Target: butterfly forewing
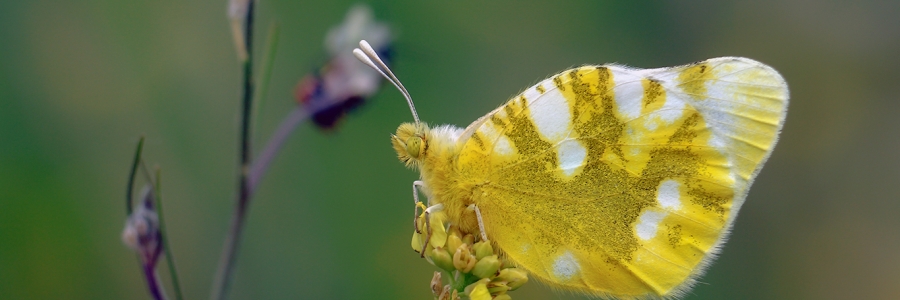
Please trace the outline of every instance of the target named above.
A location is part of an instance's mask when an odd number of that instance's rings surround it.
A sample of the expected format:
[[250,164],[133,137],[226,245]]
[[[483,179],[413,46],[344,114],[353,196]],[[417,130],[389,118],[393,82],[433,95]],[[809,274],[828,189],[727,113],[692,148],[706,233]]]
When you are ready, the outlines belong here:
[[512,259],[541,279],[571,288],[589,290],[599,295],[626,297],[673,296],[688,288],[716,252],[723,241],[755,175],[772,150],[786,113],[787,87],[780,75],[766,65],[744,58],[719,58],[680,67],[644,70],[611,65],[581,67],[563,72],[536,84],[484,118],[463,145],[458,158],[458,171],[473,189],[472,200],[480,208],[487,234]]

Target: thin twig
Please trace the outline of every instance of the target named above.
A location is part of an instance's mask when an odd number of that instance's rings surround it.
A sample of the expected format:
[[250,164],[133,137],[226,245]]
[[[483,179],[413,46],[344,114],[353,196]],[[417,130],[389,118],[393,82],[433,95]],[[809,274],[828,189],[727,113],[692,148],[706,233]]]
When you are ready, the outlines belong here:
[[313,115],[337,104],[337,103],[343,99],[333,98],[328,101],[317,102],[305,108],[298,105],[284,118],[266,145],[254,161],[250,170],[248,178],[248,184],[252,195],[271,163],[286,141],[297,127],[301,123]]
[[[144,276],[151,294],[155,299],[160,300],[166,299],[164,291],[156,275],[155,268],[155,258],[159,251],[158,245],[153,254],[149,253],[145,256],[138,254],[137,258],[144,272]],[[133,211],[133,188],[138,170],[143,164],[142,155],[143,146],[145,138],[142,134],[139,140],[129,176],[128,183],[126,190],[126,209],[129,219]],[[148,178],[152,183],[152,178]]]
[[255,1],[249,0],[244,35],[247,56],[243,63],[244,70],[243,75],[243,95],[241,121],[241,139],[239,151],[240,155],[239,185],[237,203],[232,217],[230,229],[225,242],[211,293],[211,300],[225,299],[229,289],[237,251],[241,238],[243,225],[247,211],[250,196],[247,177],[249,168],[251,153],[250,120],[253,96],[252,61],[252,38]]
[[133,208],[132,204],[133,196],[133,187],[136,175],[141,159],[142,150],[144,141],[144,136],[142,135],[139,140],[135,154],[132,166],[130,173],[126,190],[126,211],[128,216],[130,216],[132,212]]
[[317,102],[307,107],[297,106],[288,114],[276,130],[265,147],[256,159],[250,160],[252,112],[254,107],[266,97],[265,91],[274,59],[278,35],[278,27],[275,23],[270,28],[267,47],[263,60],[260,81],[255,84],[252,80],[252,33],[254,6],[255,1],[249,0],[244,36],[247,56],[244,62],[244,98],[242,116],[242,132],[240,153],[241,159],[239,189],[237,205],[231,220],[231,225],[223,249],[211,294],[211,300],[221,300],[226,298],[229,290],[236,258],[242,235],[242,231],[251,198],[271,163],[286,141],[299,124],[313,115],[334,105],[343,99],[335,98]]
[[[257,157],[250,168],[247,177],[248,196],[252,196],[255,192],[258,185],[271,163],[277,155],[286,141],[297,127],[300,124],[311,116],[334,105],[340,99],[334,99],[336,100],[320,102],[306,108],[298,105],[285,117],[266,145]],[[234,226],[242,226],[242,220],[236,220],[238,214],[234,214],[232,221],[232,227],[225,243],[235,252],[239,237],[235,237],[235,233],[240,234],[241,229]],[[220,263],[220,273],[222,272],[221,264],[225,263],[225,252]],[[223,299],[221,294],[211,299]],[[217,274],[217,281],[222,276],[225,274]],[[234,256],[234,252],[228,254]]]
[[167,298],[160,284],[158,276],[153,265],[151,264],[145,264],[143,267],[150,291],[154,299],[159,300],[163,300],[167,299]]

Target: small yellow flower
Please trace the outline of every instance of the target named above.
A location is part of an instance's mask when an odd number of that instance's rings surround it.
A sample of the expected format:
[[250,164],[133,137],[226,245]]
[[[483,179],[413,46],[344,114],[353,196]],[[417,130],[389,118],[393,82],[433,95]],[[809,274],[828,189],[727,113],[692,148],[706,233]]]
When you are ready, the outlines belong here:
[[469,273],[475,265],[477,261],[474,255],[471,254],[468,244],[462,244],[456,251],[453,257],[453,263],[456,268],[460,271],[464,273]]
[[486,278],[473,283],[465,288],[465,292],[469,297],[470,299],[475,300],[491,300],[491,295],[487,288],[487,284],[490,280]]
[[462,239],[460,237],[459,232],[454,229],[456,229],[455,227],[451,227],[450,235],[448,237],[446,247],[447,245],[447,249],[449,249],[455,253],[455,249],[458,249],[463,243]]
[[423,240],[424,238],[422,234],[414,231],[412,239],[411,244],[412,249],[418,253],[422,250],[424,241]]
[[[462,295],[469,299],[490,300],[512,300],[507,292],[517,289],[528,281],[527,274],[523,269],[518,268],[493,247],[490,241],[479,240],[480,234],[463,233],[455,226],[445,224],[446,216],[440,212],[427,215],[429,219],[426,223],[424,211],[416,220],[418,230],[414,231],[411,245],[416,252],[424,251],[424,256],[428,262],[449,273],[450,276],[442,276],[441,272],[435,272],[430,286],[436,300],[458,300]],[[444,284],[444,279],[448,280],[450,284]]]
[[430,228],[431,232],[431,237],[429,240],[431,247],[437,248],[446,246],[447,241],[448,237],[444,222],[445,216],[443,213],[436,213],[432,215]]

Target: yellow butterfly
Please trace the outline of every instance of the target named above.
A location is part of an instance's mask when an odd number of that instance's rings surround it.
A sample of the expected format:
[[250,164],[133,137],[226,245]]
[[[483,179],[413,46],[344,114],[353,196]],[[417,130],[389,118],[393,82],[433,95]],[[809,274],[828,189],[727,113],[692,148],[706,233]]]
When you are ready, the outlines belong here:
[[356,55],[395,84],[408,100],[416,123],[402,123],[391,141],[402,162],[421,171],[421,180],[413,185],[428,197],[430,211],[443,210],[449,224],[493,242],[510,260],[547,283],[604,297],[633,298],[670,298],[684,295],[715,257],[723,245],[752,182],[771,153],[785,119],[789,92],[783,77],[771,67],[747,58],[723,57],[671,68],[637,69],[614,64],[573,68],[541,81],[463,129],[448,125],[431,127],[419,121],[405,88],[363,41]]

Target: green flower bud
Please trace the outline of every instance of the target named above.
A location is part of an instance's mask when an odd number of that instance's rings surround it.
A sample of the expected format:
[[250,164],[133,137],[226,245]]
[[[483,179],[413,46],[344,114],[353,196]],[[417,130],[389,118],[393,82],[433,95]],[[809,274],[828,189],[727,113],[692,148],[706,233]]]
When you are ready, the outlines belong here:
[[471,234],[467,234],[463,237],[462,241],[470,246],[470,247],[473,246],[475,237]]
[[505,281],[493,281],[487,284],[487,286],[489,291],[492,295],[497,295],[502,294],[510,290],[510,289]]
[[491,296],[487,288],[487,284],[489,281],[489,279],[483,279],[471,284],[465,288],[465,294],[467,294],[471,300],[491,300]]
[[446,271],[451,272],[455,270],[454,260],[446,249],[442,248],[435,248],[430,251],[429,255],[434,265]]
[[474,248],[473,246],[475,252],[476,258],[480,260],[486,257],[494,254],[493,251],[491,244],[487,241],[481,241],[479,242],[474,244]]
[[507,286],[509,287],[511,291],[515,290],[525,284],[528,280],[527,274],[524,270],[517,268],[509,268],[501,270],[499,274],[495,280],[499,281],[503,281],[507,282]]
[[491,255],[478,260],[472,270],[472,274],[481,278],[488,278],[492,277],[496,274],[500,267],[500,261],[496,255]]

